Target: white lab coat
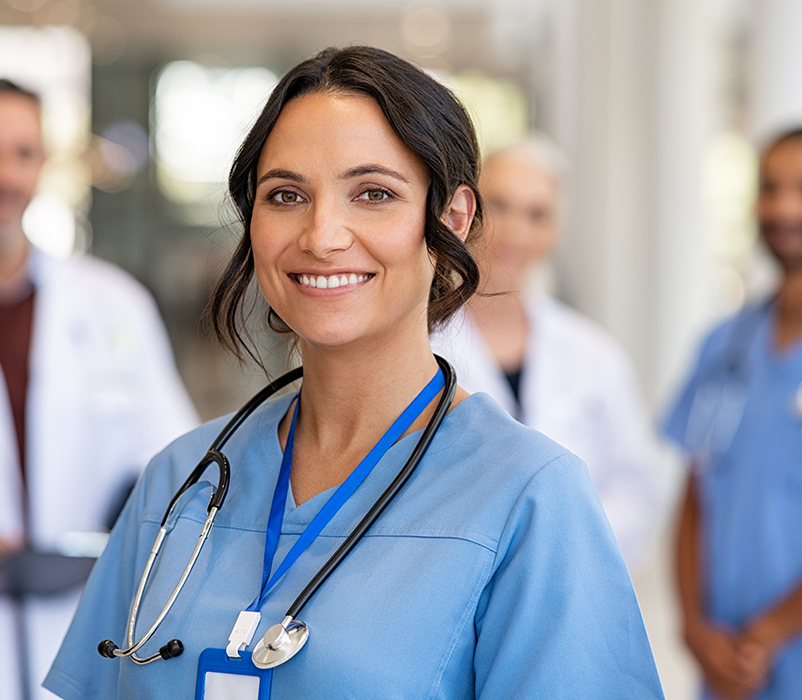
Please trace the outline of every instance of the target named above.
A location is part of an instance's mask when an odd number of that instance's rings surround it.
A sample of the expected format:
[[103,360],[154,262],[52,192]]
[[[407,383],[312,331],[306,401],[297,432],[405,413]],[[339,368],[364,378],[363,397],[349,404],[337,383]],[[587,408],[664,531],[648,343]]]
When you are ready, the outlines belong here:
[[656,529],[661,523],[660,513],[664,504],[654,438],[647,412],[641,398],[630,362],[617,342],[604,330],[569,307],[545,295],[531,295],[524,299],[531,330],[520,385],[521,406],[519,411],[509,384],[481,334],[466,313],[460,313],[447,327],[432,336],[432,349],[453,363],[459,384],[469,392],[485,392],[523,423],[538,430],[573,452],[585,462],[630,570],[636,570]]
[[[197,425],[197,415],[177,373],[168,339],[152,297],[139,283],[116,267],[89,257],[74,257],[61,262],[34,250],[29,264],[35,292],[26,419],[26,441],[31,540],[39,548],[52,549],[64,532],[91,532],[103,529],[114,499],[155,453],[177,436]],[[15,435],[4,377],[0,372],[0,538],[14,539],[22,533],[21,486]],[[36,685],[40,684],[72,616],[78,593],[27,603],[26,610],[29,634],[36,649],[30,656]],[[18,698],[17,671],[9,601],[0,597],[0,698]],[[40,688],[34,697],[55,697]]]

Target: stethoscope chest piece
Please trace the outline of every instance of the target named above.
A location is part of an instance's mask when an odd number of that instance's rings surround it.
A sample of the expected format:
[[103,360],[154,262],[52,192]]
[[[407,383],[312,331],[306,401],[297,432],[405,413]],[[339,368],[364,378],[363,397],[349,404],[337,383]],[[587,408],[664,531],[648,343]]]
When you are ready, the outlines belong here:
[[280,665],[287,661],[300,651],[308,640],[308,629],[304,622],[294,620],[289,615],[284,621],[269,628],[263,637],[257,644],[252,655],[252,660],[255,666],[262,669],[272,668]]

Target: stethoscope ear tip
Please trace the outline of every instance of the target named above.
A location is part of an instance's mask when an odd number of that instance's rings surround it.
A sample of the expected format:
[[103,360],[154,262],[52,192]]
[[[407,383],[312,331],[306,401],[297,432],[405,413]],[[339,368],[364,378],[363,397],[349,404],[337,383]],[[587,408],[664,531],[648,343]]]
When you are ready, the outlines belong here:
[[184,645],[179,639],[173,639],[159,649],[159,654],[162,659],[166,660],[180,656],[184,650]]
[[107,639],[100,642],[97,648],[100,655],[104,657],[113,659],[116,655],[114,653],[119,647],[110,640]]

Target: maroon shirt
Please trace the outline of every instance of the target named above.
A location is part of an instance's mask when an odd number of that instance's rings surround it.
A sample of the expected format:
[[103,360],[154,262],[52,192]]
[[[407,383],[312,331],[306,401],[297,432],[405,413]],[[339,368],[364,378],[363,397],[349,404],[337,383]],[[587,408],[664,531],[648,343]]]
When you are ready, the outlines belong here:
[[33,317],[34,289],[28,288],[19,299],[0,299],[0,366],[4,374],[16,433],[21,472],[24,486],[26,473],[25,450],[25,426],[26,400],[29,376],[29,354]]

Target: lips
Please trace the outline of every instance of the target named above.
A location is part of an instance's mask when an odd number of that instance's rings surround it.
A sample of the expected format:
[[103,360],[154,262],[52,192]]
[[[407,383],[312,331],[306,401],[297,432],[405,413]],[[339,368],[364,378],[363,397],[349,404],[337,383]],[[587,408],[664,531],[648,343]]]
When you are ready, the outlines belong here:
[[304,286],[321,289],[330,289],[354,285],[367,281],[375,275],[372,274],[343,273],[327,276],[319,275],[297,274],[292,275],[296,282]]

